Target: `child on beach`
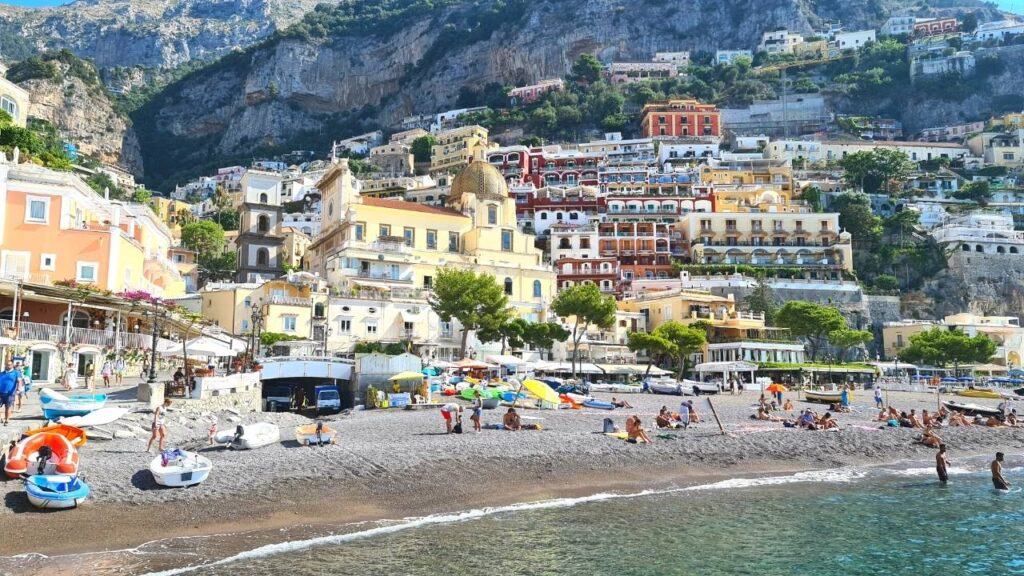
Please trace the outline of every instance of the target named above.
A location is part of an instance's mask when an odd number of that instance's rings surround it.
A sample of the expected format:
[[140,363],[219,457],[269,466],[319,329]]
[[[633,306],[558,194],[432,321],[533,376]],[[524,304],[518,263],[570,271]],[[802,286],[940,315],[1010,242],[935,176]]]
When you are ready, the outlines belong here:
[[474,395],[474,399],[472,405],[472,412],[471,419],[474,425],[474,429],[477,433],[481,432],[481,422],[483,411],[482,393],[478,389]]

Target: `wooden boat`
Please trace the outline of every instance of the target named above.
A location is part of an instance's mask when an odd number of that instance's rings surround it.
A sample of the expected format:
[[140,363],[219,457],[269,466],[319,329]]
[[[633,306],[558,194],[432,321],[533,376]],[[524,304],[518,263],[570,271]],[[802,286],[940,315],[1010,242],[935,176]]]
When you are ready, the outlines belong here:
[[166,451],[155,458],[150,465],[150,470],[157,484],[169,487],[184,487],[196,485],[204,481],[212,469],[212,462],[207,458],[196,453],[177,449]]
[[957,395],[965,397],[979,398],[998,399],[1002,399],[1002,394],[996,390],[985,388],[967,388],[956,392]]
[[304,425],[296,427],[295,432],[296,441],[305,446],[328,444],[334,444],[337,433],[334,429],[320,422],[314,424]]
[[32,475],[25,482],[26,493],[31,504],[39,508],[48,509],[64,509],[76,507],[86,499],[90,492],[89,486],[78,477],[69,475]]
[[41,433],[24,438],[14,444],[7,455],[4,471],[9,478],[16,478],[28,475],[68,474],[73,475],[77,473],[79,461],[79,455],[77,450],[70,440],[61,434],[53,433]]
[[841,402],[842,391],[814,391],[807,390],[803,391],[804,397],[807,402],[812,402],[832,404]]
[[22,434],[22,438],[26,438],[37,434],[48,433],[58,434],[67,438],[76,449],[86,444],[87,440],[87,435],[85,431],[80,428],[64,424],[55,424],[51,425],[29,430]]
[[942,405],[949,410],[956,411],[968,416],[980,416],[989,417],[1002,415],[998,409],[974,404],[950,401],[943,401]]

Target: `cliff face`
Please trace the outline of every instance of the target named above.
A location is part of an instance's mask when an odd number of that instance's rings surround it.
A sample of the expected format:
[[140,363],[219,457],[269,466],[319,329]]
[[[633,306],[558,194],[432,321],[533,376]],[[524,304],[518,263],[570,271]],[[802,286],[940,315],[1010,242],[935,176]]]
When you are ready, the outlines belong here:
[[75,76],[62,74],[62,80],[40,79],[28,80],[19,84],[30,93],[29,116],[46,120],[55,125],[63,138],[76,144],[80,154],[96,157],[107,163],[119,165],[138,176],[142,176],[143,169],[141,148],[129,121],[115,111],[105,93],[96,86],[90,86]]
[[[195,59],[211,59],[235,48],[245,47],[300,18],[316,4],[316,0],[81,0],[65,6],[29,10],[0,4],[0,38],[13,39],[37,51],[69,48],[79,56],[93,59],[99,67],[126,66],[170,67]],[[4,57],[11,57],[5,45]]]

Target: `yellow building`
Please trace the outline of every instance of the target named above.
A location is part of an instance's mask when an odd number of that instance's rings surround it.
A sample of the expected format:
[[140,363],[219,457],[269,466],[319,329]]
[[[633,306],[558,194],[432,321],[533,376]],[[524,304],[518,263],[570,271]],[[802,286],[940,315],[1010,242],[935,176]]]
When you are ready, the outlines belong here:
[[766,188],[760,185],[721,185],[715,186],[712,193],[714,197],[714,208],[716,212],[792,212],[801,213],[810,211],[809,205],[802,203],[793,203],[790,192]]
[[1001,127],[1005,130],[1015,130],[1020,128],[1024,128],[1024,112],[1011,112],[1002,116],[990,118],[989,124],[995,127]]
[[691,261],[696,264],[746,264],[768,266],[800,266],[812,271],[844,270],[852,273],[853,267],[851,236],[846,232],[839,232],[838,213],[810,213],[714,212],[710,213],[691,213],[683,216],[675,227],[689,247]]
[[1012,368],[1021,368],[1024,355],[1024,329],[1020,325],[1018,317],[984,316],[967,313],[946,316],[942,321],[929,321],[909,320],[885,323],[882,332],[884,353],[887,359],[896,358],[910,343],[910,337],[933,328],[960,329],[969,336],[984,334],[994,341],[997,348],[991,361]]
[[707,164],[701,166],[700,173],[701,184],[731,185],[755,185],[774,190],[784,194],[786,198],[790,198],[793,191],[793,183],[791,162],[787,160],[759,159],[745,160],[722,160],[710,159]]
[[24,128],[26,126],[30,105],[30,96],[28,92],[16,84],[4,78],[0,77],[0,109],[10,115],[14,125]]
[[299,230],[293,227],[282,227],[282,233],[284,237],[284,242],[282,246],[282,263],[290,269],[297,270],[301,270],[303,258],[308,248],[312,242],[311,238]]
[[[341,158],[327,173],[318,185],[323,195],[322,231],[307,250],[306,269],[328,280],[333,289],[343,295],[383,293],[400,290],[423,304],[439,268],[447,266],[470,268],[493,275],[509,296],[510,303],[520,316],[532,321],[544,321],[555,289],[555,274],[543,260],[542,252],[533,245],[533,236],[521,233],[517,228],[515,204],[500,173],[486,162],[473,162],[453,179],[449,207],[434,207],[410,202],[361,197],[353,185],[353,177],[346,160]],[[339,332],[342,317],[330,318],[332,331]],[[457,327],[448,326],[444,331],[448,338],[457,337]]]
[[478,125],[472,125],[441,131],[436,136],[436,142],[431,151],[430,173],[441,172],[462,168],[474,160],[483,160],[485,153],[489,148],[488,137],[488,130]]
[[322,340],[322,333],[314,329],[325,317],[328,297],[326,287],[311,275],[300,273],[260,284],[250,283],[210,283],[200,292],[202,315],[218,326],[236,335],[250,333],[252,329],[253,306],[262,314],[262,332],[281,333],[303,339]]
[[192,205],[184,201],[161,197],[153,197],[150,201],[150,207],[157,216],[170,230],[175,239],[179,239],[182,226],[183,214],[192,214]]
[[735,300],[731,297],[721,297],[706,291],[696,290],[667,290],[648,292],[627,297],[618,302],[618,310],[637,313],[643,316],[648,332],[671,320],[675,320],[687,325],[700,320],[714,324],[722,322],[735,314]]

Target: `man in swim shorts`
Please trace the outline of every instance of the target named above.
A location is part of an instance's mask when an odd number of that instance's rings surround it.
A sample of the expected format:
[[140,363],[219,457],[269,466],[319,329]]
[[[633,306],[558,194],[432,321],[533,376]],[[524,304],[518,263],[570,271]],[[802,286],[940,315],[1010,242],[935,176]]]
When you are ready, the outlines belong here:
[[948,464],[947,449],[945,444],[940,444],[938,452],[936,456],[936,471],[940,482],[945,483],[948,481],[948,469],[947,471]]
[[452,433],[453,429],[453,424],[452,422],[453,414],[460,415],[463,409],[461,406],[453,403],[447,403],[440,408],[441,414],[445,421],[447,433]]
[[1002,474],[1002,463],[1005,455],[1001,452],[997,452],[995,459],[991,464],[992,479],[995,490],[1009,490],[1010,484],[1005,479]]

